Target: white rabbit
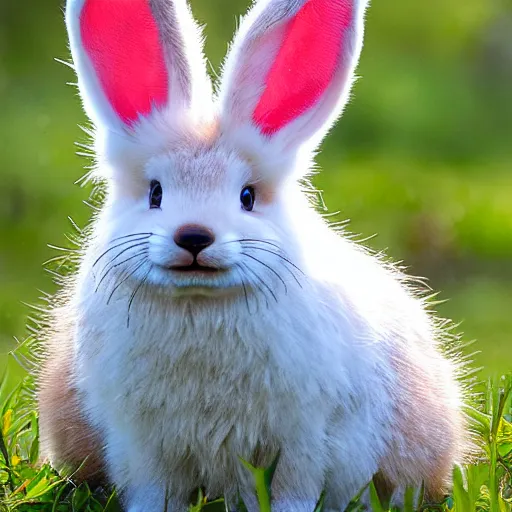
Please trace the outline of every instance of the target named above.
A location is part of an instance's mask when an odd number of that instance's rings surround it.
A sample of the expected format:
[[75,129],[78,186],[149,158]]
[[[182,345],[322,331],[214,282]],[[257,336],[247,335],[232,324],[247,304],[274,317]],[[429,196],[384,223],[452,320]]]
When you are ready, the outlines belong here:
[[89,479],[104,468],[110,482],[117,486],[128,512],[186,511],[191,493],[201,485],[211,497],[224,494],[231,505],[239,491],[254,511],[253,481],[238,457],[265,467],[281,452],[273,484],[274,511],[311,512],[324,488],[327,510],[339,511],[377,472],[399,502],[404,486],[425,483],[428,494],[436,498],[449,484],[452,467],[463,457],[467,439],[457,365],[442,352],[441,343],[446,335],[398,270],[367,253],[363,248],[333,231],[311,205],[300,180],[306,176],[316,147],[343,110],[362,46],[365,0],[260,0],[243,20],[227,57],[218,93],[213,95],[202,55],[200,35],[184,0],[67,0],[66,22],[84,108],[95,126],[96,173],[107,185],[105,204],[95,220],[76,275],[55,315],[39,389],[41,434],[45,455],[56,465],[78,466],[87,456],[81,475]]

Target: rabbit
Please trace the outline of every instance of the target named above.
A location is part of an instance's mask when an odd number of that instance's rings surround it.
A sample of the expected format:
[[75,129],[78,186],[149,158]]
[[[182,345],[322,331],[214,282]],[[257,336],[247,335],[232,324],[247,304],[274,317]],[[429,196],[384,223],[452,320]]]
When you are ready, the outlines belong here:
[[84,479],[104,478],[117,488],[127,512],[186,511],[194,488],[202,487],[210,498],[223,495],[232,511],[240,494],[250,512],[258,510],[252,477],[240,460],[267,467],[280,455],[272,486],[273,511],[311,512],[324,490],[326,511],[341,511],[376,474],[398,504],[407,486],[422,486],[433,500],[447,491],[453,466],[464,460],[468,442],[460,364],[442,348],[449,335],[405,273],[333,228],[316,208],[307,183],[315,151],[346,105],[363,43],[365,0],[258,0],[244,17],[226,57],[219,85],[214,91],[206,69],[200,31],[185,0],[67,0],[66,23],[83,106],[94,126],[95,179],[106,185],[105,200],[86,236],[76,275],[68,280],[55,309],[38,386],[41,440],[44,457],[57,467],[74,467]]

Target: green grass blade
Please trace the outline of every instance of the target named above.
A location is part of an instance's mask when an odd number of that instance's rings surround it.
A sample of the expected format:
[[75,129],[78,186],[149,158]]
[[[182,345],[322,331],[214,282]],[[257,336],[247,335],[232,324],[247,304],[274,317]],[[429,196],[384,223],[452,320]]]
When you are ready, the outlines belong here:
[[372,509],[373,512],[386,512],[380,500],[375,484],[372,479],[372,481],[369,486],[370,498],[370,502]]
[[455,466],[453,473],[453,500],[456,512],[472,512],[470,506],[470,500],[467,492],[464,485],[464,480],[462,470],[459,466]]
[[403,512],[414,512],[414,501],[416,489],[412,486],[408,486],[404,494],[404,503]]
[[315,507],[314,512],[323,512],[324,510],[325,495],[325,491],[324,490],[321,494],[319,499]]
[[256,495],[257,497],[260,509],[260,512],[271,512],[271,496],[267,482],[268,476],[265,469],[255,467],[246,461],[242,459],[240,459],[243,464],[252,474],[255,486]]

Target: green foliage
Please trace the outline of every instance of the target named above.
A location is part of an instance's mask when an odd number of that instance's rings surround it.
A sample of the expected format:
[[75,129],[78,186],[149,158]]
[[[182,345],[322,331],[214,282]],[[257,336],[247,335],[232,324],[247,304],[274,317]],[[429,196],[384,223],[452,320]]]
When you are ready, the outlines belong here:
[[271,501],[272,497],[271,490],[271,485],[280,456],[279,452],[271,465],[267,468],[261,468],[255,467],[243,459],[240,459],[242,464],[250,471],[253,477],[255,488],[255,490],[261,512],[271,512]]
[[[102,488],[91,490],[87,484],[75,485],[70,477],[63,477],[46,464],[38,464],[39,448],[37,419],[32,392],[32,382],[26,381],[8,393],[5,378],[0,386],[0,512],[26,511],[57,512],[120,512],[121,508],[115,493]],[[349,505],[345,512],[358,512],[364,510],[359,500],[363,493],[368,492],[373,512],[512,512],[512,376],[497,381],[489,381],[482,403],[467,408],[478,452],[471,463],[463,467],[454,467],[452,493],[439,504],[425,503],[423,489],[418,493],[412,488],[406,490],[403,509],[390,508],[382,501],[373,482],[369,483]],[[253,476],[255,491],[261,512],[271,512],[271,482],[279,460],[278,455],[269,468],[257,468],[243,460],[239,461]],[[199,488],[196,502],[190,506],[189,512],[229,512],[221,498],[210,502]],[[324,493],[321,494],[314,512],[324,512]],[[239,512],[245,511],[245,506],[241,500],[238,507]]]

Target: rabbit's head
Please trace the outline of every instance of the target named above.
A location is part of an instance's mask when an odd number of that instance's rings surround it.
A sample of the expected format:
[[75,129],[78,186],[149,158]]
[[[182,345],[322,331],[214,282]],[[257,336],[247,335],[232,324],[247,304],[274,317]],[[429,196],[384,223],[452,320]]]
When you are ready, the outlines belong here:
[[217,95],[213,95],[202,55],[200,34],[184,0],[68,0],[66,17],[74,63],[85,109],[95,127],[97,171],[108,182],[106,203],[94,236],[99,280],[123,273],[135,282],[152,283],[180,293],[246,293],[253,288],[273,293],[270,280],[285,288],[287,282],[300,282],[300,245],[291,226],[299,224],[308,207],[297,181],[307,173],[314,151],[345,106],[362,44],[365,0],[260,0],[243,19],[227,57]]

